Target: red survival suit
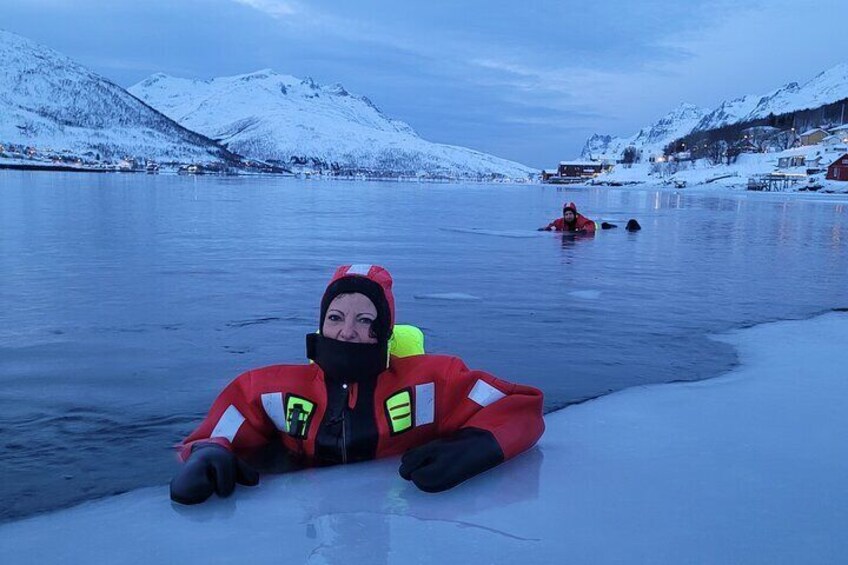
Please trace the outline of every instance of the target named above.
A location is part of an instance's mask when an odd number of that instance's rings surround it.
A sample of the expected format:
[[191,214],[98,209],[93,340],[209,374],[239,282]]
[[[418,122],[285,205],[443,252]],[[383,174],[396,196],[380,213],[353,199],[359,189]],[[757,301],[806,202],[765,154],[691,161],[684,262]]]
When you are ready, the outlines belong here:
[[596,229],[595,222],[578,213],[574,202],[569,202],[563,209],[563,214],[569,209],[575,214],[575,220],[572,225],[566,225],[563,217],[558,218],[553,221],[543,229],[547,231],[568,232],[575,232],[594,233]]
[[[532,387],[509,383],[482,371],[469,370],[459,358],[439,355],[417,355],[403,358],[391,357],[386,368],[385,360],[371,378],[348,378],[335,364],[331,375],[311,351],[311,336],[331,347],[356,347],[360,344],[348,344],[314,334],[307,337],[309,357],[317,362],[309,365],[275,365],[246,372],[235,379],[217,398],[205,420],[182,444],[179,455],[185,461],[199,444],[214,442],[237,454],[246,453],[272,442],[280,442],[292,453],[303,456],[307,463],[320,465],[351,462],[401,454],[435,440],[448,441],[452,438],[480,436],[492,445],[489,468],[524,451],[536,443],[544,431],[542,391]],[[394,325],[394,305],[391,276],[383,267],[367,265],[340,266],[327,289],[339,283],[375,283],[382,295],[371,298],[381,312],[380,301],[387,312],[389,332]],[[322,305],[322,320],[329,300],[326,292]]]

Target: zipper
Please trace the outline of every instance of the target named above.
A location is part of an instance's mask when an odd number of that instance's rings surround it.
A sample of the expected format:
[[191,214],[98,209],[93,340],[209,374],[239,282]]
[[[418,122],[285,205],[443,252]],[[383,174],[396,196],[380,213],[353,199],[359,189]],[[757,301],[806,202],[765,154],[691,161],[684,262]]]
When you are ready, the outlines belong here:
[[342,419],[342,463],[345,464],[347,463],[347,456],[346,433],[346,413],[348,409],[348,398],[349,392],[347,383],[343,383],[342,387],[346,392],[345,398],[341,413]]

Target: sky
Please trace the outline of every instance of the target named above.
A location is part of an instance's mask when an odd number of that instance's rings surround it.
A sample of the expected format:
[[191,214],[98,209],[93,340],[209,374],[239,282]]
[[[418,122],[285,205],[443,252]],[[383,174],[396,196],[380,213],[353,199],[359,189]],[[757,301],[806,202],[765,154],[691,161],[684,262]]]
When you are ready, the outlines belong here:
[[696,0],[678,1],[530,0],[506,2],[494,0],[430,0],[426,2],[365,0],[0,0],[0,28],[49,46],[126,88],[157,72],[183,77],[204,79],[240,74],[267,68],[326,84],[341,83],[352,93],[368,96],[387,116],[407,122],[426,140],[470,147],[539,168],[578,156],[586,138],[595,133],[627,136],[652,123],[684,101],[711,109],[725,100],[748,94],[763,94],[791,81],[803,82],[848,58],[844,33],[829,23],[844,16],[843,0]]

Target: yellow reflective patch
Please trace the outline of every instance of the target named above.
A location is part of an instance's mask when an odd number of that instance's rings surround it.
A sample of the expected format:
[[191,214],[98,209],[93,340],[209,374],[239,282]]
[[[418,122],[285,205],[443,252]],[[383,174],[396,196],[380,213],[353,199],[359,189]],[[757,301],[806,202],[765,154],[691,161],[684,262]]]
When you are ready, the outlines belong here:
[[405,389],[389,397],[385,402],[386,414],[392,434],[397,434],[412,428],[413,424],[413,416],[412,397],[409,390]]
[[301,438],[306,437],[315,407],[314,403],[306,399],[290,393],[286,398],[286,416],[287,430],[290,435]]

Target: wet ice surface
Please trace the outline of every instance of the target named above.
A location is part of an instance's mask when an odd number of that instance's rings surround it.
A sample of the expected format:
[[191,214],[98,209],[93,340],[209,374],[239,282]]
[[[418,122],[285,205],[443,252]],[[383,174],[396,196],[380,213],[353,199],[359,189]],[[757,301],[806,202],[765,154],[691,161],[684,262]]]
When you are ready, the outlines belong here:
[[739,348],[741,365],[729,373],[707,381],[635,387],[546,416],[547,431],[536,448],[450,491],[434,495],[421,492],[398,476],[396,459],[265,477],[257,488],[238,487],[233,497],[189,507],[172,504],[163,485],[0,527],[0,562],[139,563],[161,562],[358,564],[363,563],[668,563],[795,563],[842,564],[848,548],[848,489],[844,488],[848,457],[842,446],[848,419],[844,406],[848,385],[843,369],[848,358],[848,313],[830,314],[809,320],[773,323],[726,334],[721,339]]
[[[708,333],[775,319],[803,317],[845,303],[848,263],[845,244],[848,214],[844,201],[831,197],[696,193],[517,186],[453,185],[302,181],[284,179],[0,173],[0,455],[5,479],[0,486],[0,520],[167,480],[177,467],[167,449],[194,427],[222,387],[244,369],[275,363],[303,361],[304,334],[315,330],[319,298],[334,267],[344,262],[383,263],[395,276],[399,323],[417,323],[426,333],[428,351],[460,355],[471,366],[545,389],[548,409],[636,384],[706,378],[729,368],[736,361],[731,347],[706,339]],[[638,218],[644,229],[636,234],[612,229],[587,238],[536,232],[573,199],[587,215],[615,219]],[[480,300],[414,298],[471,295]]]

